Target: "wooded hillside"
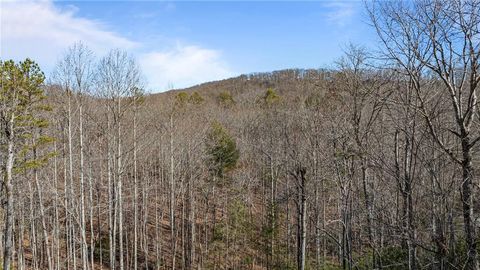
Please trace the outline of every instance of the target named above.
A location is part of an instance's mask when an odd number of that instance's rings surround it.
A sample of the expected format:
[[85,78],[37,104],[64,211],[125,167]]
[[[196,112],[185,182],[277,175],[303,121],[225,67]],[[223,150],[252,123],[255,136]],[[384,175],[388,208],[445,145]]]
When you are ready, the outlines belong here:
[[117,49],[97,60],[83,43],[77,43],[67,51],[48,81],[33,61],[1,61],[0,124],[2,190],[2,251],[5,269],[478,269],[479,184],[475,173],[479,168],[480,113],[477,97],[480,61],[479,30],[480,3],[473,1],[417,1],[413,3],[373,2],[367,8],[382,43],[383,52],[371,53],[362,47],[350,45],[332,69],[310,70],[295,69],[252,74],[158,94],[145,93],[140,70],[133,57]]

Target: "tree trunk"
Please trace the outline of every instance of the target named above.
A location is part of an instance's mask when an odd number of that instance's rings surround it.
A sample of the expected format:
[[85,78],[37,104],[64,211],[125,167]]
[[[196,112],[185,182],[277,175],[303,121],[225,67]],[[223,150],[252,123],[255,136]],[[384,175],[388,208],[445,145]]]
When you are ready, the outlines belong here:
[[8,124],[7,140],[8,142],[8,152],[6,168],[5,169],[6,173],[4,185],[5,190],[6,208],[5,216],[4,239],[3,269],[10,269],[11,265],[13,245],[13,235],[14,212],[13,189],[13,182],[12,184],[13,176],[14,154],[14,131],[13,127],[14,121],[14,114],[12,114]]
[[306,180],[305,176],[306,172],[306,169],[302,167],[298,167],[294,173],[294,175],[297,181],[297,270],[305,270],[306,243],[306,207],[307,207],[306,200]]
[[175,270],[176,260],[176,248],[175,225],[175,217],[174,213],[175,209],[175,190],[174,167],[173,144],[173,115],[170,115],[170,139],[169,137],[170,145],[170,222],[171,244],[172,259],[171,270]]
[[477,254],[477,243],[475,226],[476,227],[473,211],[474,210],[472,206],[473,202],[472,192],[473,178],[473,171],[471,149],[469,137],[464,135],[462,141],[462,154],[463,158],[462,163],[462,173],[463,179],[461,187],[461,195],[464,223],[465,235],[467,246],[467,256],[468,254],[467,263],[465,269],[479,270]]
[[82,244],[81,242],[82,254],[82,269],[88,269],[88,254],[87,250],[86,229],[85,202],[85,198],[84,169],[84,156],[83,151],[84,153],[83,144],[83,106],[80,100],[79,111],[79,133],[80,169],[80,208],[81,212],[80,214],[81,238]]
[[124,270],[124,247],[123,242],[124,238],[123,233],[123,197],[122,192],[123,194],[122,187],[122,159],[121,136],[121,120],[120,122],[121,114],[121,98],[119,95],[117,98],[117,132],[116,136],[117,144],[117,154],[116,161],[117,169],[116,173],[118,189],[118,221],[119,243],[119,264],[120,270]]
[[368,167],[367,169],[366,159],[362,157],[361,165],[362,177],[363,191],[365,198],[365,205],[367,212],[367,227],[369,243],[372,251],[372,266],[374,269],[378,267],[377,262],[376,255],[375,228],[373,224],[373,211],[374,213],[373,204],[373,200],[374,192],[371,191],[371,187],[372,183],[369,182]]
[[[109,250],[110,268],[115,270],[115,240],[116,242],[114,226],[115,222],[114,213],[115,187],[114,182],[112,178],[112,163],[111,144],[109,139],[107,137],[107,174],[108,184],[107,182],[108,188],[108,206],[109,238]],[[107,130],[110,130],[110,119],[107,115]]]
[[[50,251],[49,246],[49,237],[47,229],[45,213],[43,202],[43,198],[39,181],[38,176],[38,171],[35,167],[34,172],[34,177],[39,203],[39,207],[41,218],[42,231],[46,248],[47,261],[48,269],[51,270],[53,269],[52,264],[52,260]],[[37,158],[37,151],[34,147],[33,152],[33,157],[35,161]],[[37,145],[35,143],[35,139],[33,139],[33,145]]]
[[[60,234],[59,209],[58,205],[59,197],[59,193],[58,195],[59,190],[58,181],[57,170],[58,172],[57,165],[57,157],[55,154],[54,159],[54,183],[55,187],[54,208],[54,241],[55,245],[53,246],[52,253],[54,250],[55,254],[55,269],[58,270],[60,269]],[[57,150],[56,142],[54,142],[54,151],[56,154]]]
[[134,170],[134,198],[133,202],[134,212],[134,238],[133,243],[134,241],[133,254],[133,266],[134,270],[137,270],[137,250],[138,234],[137,229],[138,231],[138,209],[137,205],[138,199],[138,195],[137,162],[137,158],[136,125],[137,110],[136,105],[136,97],[134,96],[133,104],[134,108],[133,123],[133,148]]

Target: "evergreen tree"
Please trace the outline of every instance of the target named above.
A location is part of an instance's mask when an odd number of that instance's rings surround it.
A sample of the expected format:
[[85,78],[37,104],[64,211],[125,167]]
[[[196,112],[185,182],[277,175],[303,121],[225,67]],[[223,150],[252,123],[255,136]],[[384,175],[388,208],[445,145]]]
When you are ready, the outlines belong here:
[[48,123],[47,120],[41,116],[41,112],[50,109],[44,104],[45,95],[42,87],[45,77],[37,64],[29,59],[17,64],[11,60],[0,63],[0,110],[1,142],[2,152],[6,153],[6,157],[2,157],[6,164],[2,164],[5,169],[3,175],[3,190],[6,203],[4,204],[5,214],[4,239],[3,269],[11,269],[11,265],[13,246],[14,200],[13,180],[15,173],[38,167],[46,162],[48,155],[43,156],[33,155],[33,158],[28,158],[30,152],[37,151],[38,147],[51,141],[50,137],[42,136],[33,139],[36,130],[47,127]]
[[239,151],[237,148],[235,140],[221,124],[217,122],[213,122],[211,126],[210,131],[207,137],[207,148],[208,160],[210,164],[210,170],[213,175],[217,177],[222,178],[226,172],[234,168],[239,158]]

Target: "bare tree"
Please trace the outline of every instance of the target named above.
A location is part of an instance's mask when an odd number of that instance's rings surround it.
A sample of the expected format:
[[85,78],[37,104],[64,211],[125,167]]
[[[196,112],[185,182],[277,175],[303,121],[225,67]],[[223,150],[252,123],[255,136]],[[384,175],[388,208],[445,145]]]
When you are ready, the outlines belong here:
[[[480,49],[478,45],[480,18],[480,1],[435,1],[415,1],[411,3],[401,2],[396,3],[376,2],[368,7],[372,22],[385,49],[385,55],[397,65],[400,71],[406,73],[413,82],[414,88],[420,101],[419,108],[423,115],[430,131],[438,146],[456,162],[462,169],[462,180],[459,184],[463,210],[464,232],[467,245],[467,269],[479,269],[476,246],[476,230],[473,203],[473,187],[474,169],[472,163],[475,144],[479,141],[480,137],[474,123],[477,119],[477,89],[480,78],[478,72]],[[436,92],[426,92],[424,88],[425,81],[430,78],[442,81],[440,94],[445,95],[450,101],[450,110],[452,122],[447,123],[443,128],[453,133],[457,138],[456,144],[460,146],[460,151],[455,150],[455,145],[448,145],[439,134],[441,133],[433,123],[431,98]]]
[[81,244],[82,266],[84,270],[88,268],[87,238],[86,233],[85,186],[84,149],[84,96],[89,93],[93,77],[93,53],[83,43],[79,42],[71,46],[67,51],[63,59],[58,63],[54,77],[55,81],[63,87],[68,96],[68,117],[69,161],[69,171],[71,184],[73,184],[74,173],[73,164],[72,126],[73,126],[71,97],[78,99],[78,125],[79,147],[79,175],[80,185],[79,189],[80,193],[80,208],[79,227],[81,238]]
[[122,148],[122,120],[126,111],[129,106],[127,97],[134,94],[134,93],[141,83],[141,77],[139,68],[134,59],[125,52],[118,50],[112,50],[109,54],[100,60],[99,66],[97,72],[97,81],[99,94],[108,101],[107,106],[108,112],[111,116],[114,131],[111,135],[115,151],[114,158],[109,164],[113,164],[114,174],[113,173],[114,185],[112,189],[114,195],[111,199],[115,202],[113,211],[114,215],[113,223],[110,228],[111,232],[110,239],[112,246],[110,250],[111,264],[114,264],[115,253],[115,236],[116,227],[118,224],[119,258],[119,269],[124,270],[124,255],[123,206],[123,199],[122,182],[124,171],[124,164],[123,162],[124,156]]

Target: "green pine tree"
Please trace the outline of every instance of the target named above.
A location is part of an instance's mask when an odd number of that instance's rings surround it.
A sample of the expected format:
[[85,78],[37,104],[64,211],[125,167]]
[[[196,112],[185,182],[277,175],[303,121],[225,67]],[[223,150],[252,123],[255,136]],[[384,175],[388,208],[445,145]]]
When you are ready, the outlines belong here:
[[1,164],[5,169],[2,177],[6,204],[4,205],[5,211],[4,242],[3,269],[10,269],[13,249],[13,225],[14,221],[13,190],[13,179],[16,174],[31,169],[36,169],[45,164],[51,154],[39,153],[38,149],[54,140],[42,134],[41,130],[49,125],[43,112],[51,110],[45,102],[45,94],[42,86],[46,77],[34,61],[27,59],[17,64],[12,60],[0,62],[0,145],[5,164]]
[[237,148],[235,140],[221,124],[217,122],[213,122],[209,131],[206,144],[207,148],[208,159],[210,166],[210,170],[213,175],[220,178],[223,178],[224,174],[235,167],[239,158],[239,151]]

